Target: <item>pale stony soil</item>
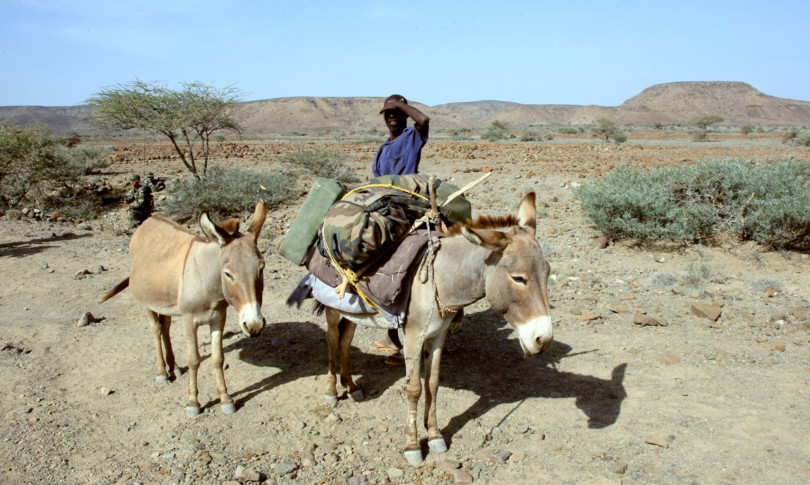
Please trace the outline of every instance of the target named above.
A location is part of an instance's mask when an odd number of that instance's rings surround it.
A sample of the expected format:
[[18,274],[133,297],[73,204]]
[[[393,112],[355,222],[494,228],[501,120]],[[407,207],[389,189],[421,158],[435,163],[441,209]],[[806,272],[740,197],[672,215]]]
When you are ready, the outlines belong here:
[[[239,410],[229,417],[220,412],[209,360],[203,362],[199,382],[204,413],[195,419],[186,418],[187,377],[163,386],[155,384],[154,351],[146,319],[128,291],[101,306],[96,300],[128,273],[127,235],[117,230],[125,224],[123,210],[84,224],[0,220],[0,417],[0,483],[189,484],[246,483],[253,479],[274,483],[640,483],[806,483],[810,478],[810,402],[809,260],[807,254],[768,251],[750,243],[725,242],[717,247],[639,248],[622,242],[602,248],[575,201],[572,188],[608,166],[636,156],[653,166],[700,158],[719,147],[654,149],[595,145],[485,144],[432,141],[421,168],[462,185],[494,167],[494,175],[470,194],[477,214],[511,212],[525,189],[539,191],[538,236],[552,266],[555,343],[544,355],[526,359],[505,321],[482,302],[469,308],[461,329],[449,337],[442,367],[439,419],[450,448],[446,454],[428,452],[421,468],[411,468],[401,455],[405,410],[403,368],[383,365],[385,354],[368,348],[383,332],[359,328],[353,351],[355,378],[367,393],[364,403],[342,398],[335,407],[324,404],[325,325],[306,309],[289,309],[283,302],[305,272],[276,254],[279,242],[303,199],[271,210],[260,244],[267,261],[264,312],[269,325],[257,340],[238,335],[231,313],[225,342],[227,383]],[[222,158],[221,164],[269,165],[284,150],[310,142],[244,145],[251,156]],[[110,179],[121,183],[129,170],[146,171],[148,155],[123,157],[108,169]],[[731,148],[734,156],[808,156],[798,148]],[[367,172],[374,146],[343,142],[340,146],[353,154],[358,174]],[[723,311],[716,322],[693,314],[693,304],[713,305]],[[176,324],[171,332],[180,364],[186,362],[182,329]],[[77,328],[76,321],[87,310],[101,321]],[[176,162],[167,159],[156,165],[173,177]],[[659,325],[634,324],[636,312],[652,318]]]

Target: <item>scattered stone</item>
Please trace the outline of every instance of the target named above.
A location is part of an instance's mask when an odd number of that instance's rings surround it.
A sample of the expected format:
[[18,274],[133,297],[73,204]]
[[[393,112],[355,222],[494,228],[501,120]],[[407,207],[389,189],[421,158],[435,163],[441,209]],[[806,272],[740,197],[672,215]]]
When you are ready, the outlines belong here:
[[635,300],[635,295],[632,293],[627,293],[619,296],[619,299],[622,300],[628,301],[633,300]]
[[260,474],[254,470],[253,470],[242,465],[238,465],[234,474],[234,478],[241,481],[254,482],[260,482],[261,478]]
[[634,313],[634,324],[644,326],[657,326],[661,325],[659,321],[652,317],[639,312]]
[[601,315],[597,314],[586,314],[582,315],[578,315],[576,318],[580,321],[583,322],[587,322],[596,320],[601,319]]
[[615,473],[616,474],[624,474],[626,471],[628,466],[626,462],[622,460],[617,460],[612,464],[611,468],[611,472]]
[[626,305],[618,303],[610,303],[607,307],[611,312],[619,314],[629,314],[631,311],[630,307]]
[[810,320],[810,308],[803,306],[799,306],[791,309],[791,314],[799,321],[805,321]]
[[591,247],[597,249],[604,249],[608,247],[609,243],[608,239],[605,237],[601,236],[594,238],[591,242]]
[[159,465],[155,463],[145,463],[147,464],[142,464],[138,465],[139,470],[142,472],[147,472],[156,469]]
[[655,354],[655,359],[662,363],[671,365],[678,364],[680,361],[678,357],[672,354]]
[[32,412],[33,410],[33,408],[29,407],[21,407],[23,408],[18,408],[15,412],[18,414],[28,414]]
[[207,453],[202,453],[198,455],[197,459],[205,464],[210,464],[212,461],[212,457]]
[[491,464],[504,464],[503,460],[496,456],[487,454],[480,455],[470,455],[467,459],[470,461],[480,461]]
[[462,469],[456,469],[450,471],[453,476],[453,484],[473,484],[473,478],[471,474],[466,471]]
[[80,271],[75,275],[75,279],[79,280],[84,279],[87,275],[91,275],[92,274],[89,270],[85,269],[84,269]]
[[276,473],[280,475],[286,475],[291,473],[297,470],[298,466],[295,462],[287,460],[280,463],[276,464],[273,468]]
[[339,416],[334,413],[330,413],[325,419],[326,422],[332,424],[338,423],[342,421],[342,420]]
[[49,268],[49,264],[46,262],[42,262],[41,267],[41,269],[47,269]]
[[784,352],[786,348],[784,343],[778,343],[776,344],[771,346],[770,349],[772,351]]
[[103,265],[99,265],[96,270],[96,274],[100,274],[107,270],[106,269]]
[[300,430],[306,427],[305,423],[299,420],[295,420],[292,424],[292,429],[296,430]]
[[698,317],[708,319],[713,321],[717,321],[720,316],[722,312],[722,308],[719,306],[700,303],[693,303],[691,306],[691,312]]
[[105,396],[110,395],[114,393],[114,391],[105,387],[101,387],[99,391],[99,393],[103,396]]
[[456,461],[450,460],[445,460],[438,463],[436,466],[437,469],[450,473],[457,469],[461,468],[461,463]]
[[656,435],[650,435],[645,438],[645,443],[657,446],[664,448],[668,448],[669,444],[666,438]]
[[396,480],[404,476],[404,471],[401,469],[393,467],[392,467],[387,470],[387,474],[390,479],[395,480]]
[[76,324],[77,327],[83,327],[87,326],[92,323],[95,323],[97,320],[92,314],[91,312],[85,312],[78,320]]
[[348,481],[349,485],[361,485],[367,483],[367,479],[365,477],[361,476],[352,476]]
[[527,453],[522,451],[517,451],[512,454],[509,461],[512,462],[518,463],[523,461],[527,457]]

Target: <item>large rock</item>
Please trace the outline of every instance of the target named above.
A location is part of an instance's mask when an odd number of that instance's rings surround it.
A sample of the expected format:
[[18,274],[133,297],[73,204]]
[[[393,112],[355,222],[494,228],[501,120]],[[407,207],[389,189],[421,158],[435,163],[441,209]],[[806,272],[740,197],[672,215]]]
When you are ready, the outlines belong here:
[[717,321],[720,316],[722,312],[721,306],[699,303],[693,303],[691,306],[691,312],[698,317],[708,319],[713,321]]

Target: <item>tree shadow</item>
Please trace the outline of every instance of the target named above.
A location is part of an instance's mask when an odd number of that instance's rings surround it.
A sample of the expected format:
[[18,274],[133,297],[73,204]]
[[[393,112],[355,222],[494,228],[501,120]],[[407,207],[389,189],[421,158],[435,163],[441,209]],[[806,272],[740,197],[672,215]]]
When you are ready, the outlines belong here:
[[77,239],[91,237],[91,234],[85,234],[79,235],[69,232],[62,235],[57,235],[54,233],[51,237],[45,238],[38,238],[25,241],[13,242],[0,244],[0,257],[4,257],[21,258],[37,254],[47,249],[58,247],[54,243],[60,241]]

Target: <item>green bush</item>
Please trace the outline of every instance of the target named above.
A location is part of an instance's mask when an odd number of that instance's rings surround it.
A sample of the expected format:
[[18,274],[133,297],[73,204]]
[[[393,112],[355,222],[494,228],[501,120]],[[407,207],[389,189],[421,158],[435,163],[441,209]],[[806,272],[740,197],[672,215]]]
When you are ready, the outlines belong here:
[[204,209],[220,217],[240,216],[253,210],[258,200],[263,200],[271,207],[297,195],[295,175],[287,172],[271,171],[258,171],[234,168],[224,168],[215,166],[209,169],[207,175],[201,181],[191,177],[179,181],[170,187],[169,195],[162,207],[168,215],[175,217],[198,216]]
[[347,167],[348,158],[346,154],[336,149],[329,149],[318,148],[314,149],[303,149],[295,150],[284,153],[281,157],[281,162],[305,169],[317,176],[335,179],[339,180],[345,184],[350,185],[360,181],[357,177],[349,171]]
[[664,240],[683,242],[708,241],[724,235],[753,240],[771,247],[789,249],[810,249],[810,163],[788,160],[757,164],[752,160],[708,160],[696,165],[652,170],[623,166],[576,189],[582,208],[598,229],[611,239],[633,238],[643,243]]
[[538,141],[542,141],[542,137],[536,132],[530,131],[526,131],[521,134],[520,139],[521,142]]

